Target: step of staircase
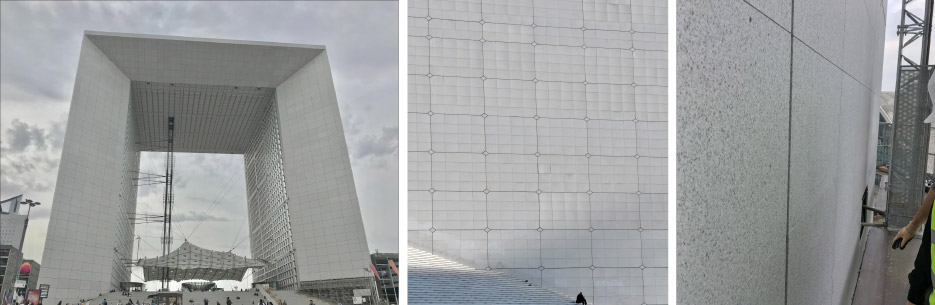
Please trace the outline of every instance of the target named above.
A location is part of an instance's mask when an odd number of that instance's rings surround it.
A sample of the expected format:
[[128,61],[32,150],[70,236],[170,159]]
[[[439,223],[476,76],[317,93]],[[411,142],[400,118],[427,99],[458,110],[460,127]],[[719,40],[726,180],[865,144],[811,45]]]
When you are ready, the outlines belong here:
[[408,251],[408,304],[575,304],[570,298],[545,288],[518,279],[498,271],[479,270],[409,246]]

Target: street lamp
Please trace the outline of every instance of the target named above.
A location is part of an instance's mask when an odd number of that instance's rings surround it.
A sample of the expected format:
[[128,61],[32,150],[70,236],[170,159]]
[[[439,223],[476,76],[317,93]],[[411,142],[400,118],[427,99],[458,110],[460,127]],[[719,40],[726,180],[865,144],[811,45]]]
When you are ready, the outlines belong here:
[[19,203],[25,205],[29,204],[29,208],[27,212],[27,220],[30,212],[31,212],[31,208],[35,206],[41,205],[41,203],[37,201],[35,201],[35,202],[30,199],[27,199],[22,202]]
[[21,236],[21,240],[19,245],[21,249],[22,248],[25,238],[25,233],[28,227],[29,217],[30,212],[32,207],[40,205],[41,203],[37,201],[32,201],[31,199],[27,199],[19,203],[25,205],[29,205],[29,208],[27,212],[27,217],[24,222],[23,227],[23,235]]

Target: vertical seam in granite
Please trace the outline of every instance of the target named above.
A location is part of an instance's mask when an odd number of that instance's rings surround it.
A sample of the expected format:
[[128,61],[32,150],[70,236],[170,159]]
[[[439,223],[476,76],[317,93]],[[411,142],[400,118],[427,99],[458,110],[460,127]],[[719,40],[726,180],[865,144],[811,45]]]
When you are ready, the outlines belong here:
[[[839,93],[837,100],[838,110],[836,114],[841,119],[843,103],[842,101],[844,92],[844,82],[848,76],[861,85],[863,84],[847,72],[844,68],[846,59],[844,57],[843,53],[847,46],[847,16],[849,15],[848,6],[848,1],[844,1],[843,16],[844,14],[844,23],[842,27],[842,32],[844,36],[842,43],[842,50],[841,67],[837,67],[842,74],[841,78],[838,82],[840,86]],[[831,182],[837,195],[839,185],[835,182],[840,176],[840,164],[837,159],[840,157],[841,143],[841,132],[843,124],[839,121],[835,148],[835,155],[834,172],[832,182]],[[832,271],[830,275],[831,279],[831,285],[829,293],[833,301],[835,294],[835,278],[836,280],[835,267],[838,259],[835,255],[831,255],[831,265]],[[838,204],[835,202],[832,222],[832,230],[836,230],[838,223],[837,211]],[[845,282],[847,277],[845,274]],[[831,248],[836,250],[834,247]]]
[[795,36],[794,31],[795,9],[794,0],[791,5],[790,36],[790,58],[789,73],[790,77],[789,82],[789,93],[788,132],[787,137],[788,141],[787,158],[787,179],[786,183],[787,187],[786,217],[785,238],[785,257],[784,266],[785,270],[783,303],[788,305],[788,301],[789,289],[788,285],[789,281],[789,230],[791,194],[791,165],[792,143],[792,126],[793,88],[794,58],[794,50]]

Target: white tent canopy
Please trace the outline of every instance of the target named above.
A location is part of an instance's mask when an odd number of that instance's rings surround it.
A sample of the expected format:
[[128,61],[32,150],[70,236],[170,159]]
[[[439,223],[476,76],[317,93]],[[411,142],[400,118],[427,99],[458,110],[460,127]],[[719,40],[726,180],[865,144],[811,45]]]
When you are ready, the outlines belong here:
[[226,280],[241,281],[248,268],[261,268],[267,265],[265,261],[238,256],[230,252],[215,251],[202,248],[185,241],[180,247],[167,255],[149,259],[140,259],[137,265],[144,269],[144,277],[145,281],[162,280],[163,267],[168,267],[169,280],[177,281],[190,280],[205,280],[209,281]]

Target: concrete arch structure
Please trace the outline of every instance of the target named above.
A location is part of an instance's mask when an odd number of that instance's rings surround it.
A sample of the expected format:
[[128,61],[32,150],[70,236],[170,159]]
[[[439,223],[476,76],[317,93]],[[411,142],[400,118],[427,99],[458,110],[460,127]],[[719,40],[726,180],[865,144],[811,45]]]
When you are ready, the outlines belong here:
[[51,285],[48,304],[94,297],[132,279],[125,262],[132,256],[133,225],[126,215],[136,209],[136,187],[133,182],[139,167],[140,151],[164,151],[168,116],[175,116],[175,152],[243,154],[246,174],[252,257],[272,262],[270,266],[254,272],[256,281],[275,281],[282,287],[296,289],[324,281],[352,282],[368,277],[369,254],[327,54],[324,46],[95,32],[86,31],[83,39],[43,259],[43,271],[38,283]]

